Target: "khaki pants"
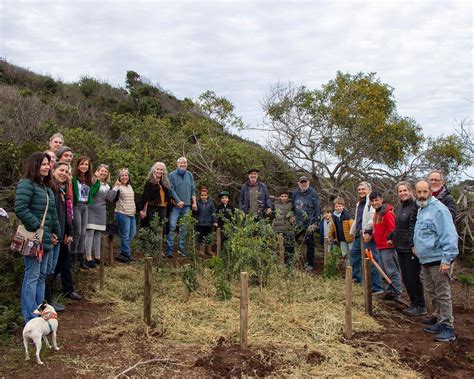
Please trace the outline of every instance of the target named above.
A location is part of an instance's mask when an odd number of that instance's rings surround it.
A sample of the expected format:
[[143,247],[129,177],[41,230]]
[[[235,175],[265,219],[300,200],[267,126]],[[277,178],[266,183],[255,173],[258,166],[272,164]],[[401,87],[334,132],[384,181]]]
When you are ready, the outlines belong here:
[[447,274],[443,274],[439,272],[440,265],[432,266],[428,266],[422,265],[422,279],[424,287],[431,299],[434,311],[437,314],[438,322],[446,325],[452,328],[454,320],[453,318],[451,288],[450,279]]

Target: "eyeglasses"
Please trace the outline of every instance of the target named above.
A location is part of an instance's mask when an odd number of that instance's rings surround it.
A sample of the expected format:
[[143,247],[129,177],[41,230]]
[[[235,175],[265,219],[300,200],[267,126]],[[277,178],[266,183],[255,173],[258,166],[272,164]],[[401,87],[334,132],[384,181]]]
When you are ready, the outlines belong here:
[[442,180],[440,179],[430,179],[427,181],[435,183],[438,182],[442,182]]

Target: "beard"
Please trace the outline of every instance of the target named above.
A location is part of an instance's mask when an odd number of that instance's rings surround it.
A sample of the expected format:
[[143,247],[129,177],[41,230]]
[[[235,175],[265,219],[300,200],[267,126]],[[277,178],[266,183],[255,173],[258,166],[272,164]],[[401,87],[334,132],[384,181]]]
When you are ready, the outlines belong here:
[[421,208],[423,208],[427,206],[428,204],[428,200],[426,197],[425,199],[421,198],[416,200],[416,204]]

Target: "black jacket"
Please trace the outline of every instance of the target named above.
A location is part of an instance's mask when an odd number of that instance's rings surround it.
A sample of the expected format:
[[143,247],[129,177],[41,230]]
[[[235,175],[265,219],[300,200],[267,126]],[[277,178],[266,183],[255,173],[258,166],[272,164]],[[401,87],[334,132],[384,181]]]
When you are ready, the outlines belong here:
[[[144,208],[145,204],[149,202],[158,203],[156,204],[162,203],[160,193],[160,185],[147,181],[145,184],[142,198],[140,210]],[[170,189],[162,185],[165,196],[165,202],[170,206],[171,193]]]
[[64,235],[73,236],[73,229],[71,221],[67,215],[66,202],[67,197],[66,192],[61,189],[57,190],[59,191],[54,191],[56,207],[61,233],[58,237],[58,241],[62,242]]
[[416,222],[418,207],[414,199],[409,199],[398,204],[395,210],[395,230],[387,237],[392,240],[394,245],[398,252],[411,252],[413,245],[414,247],[413,240],[414,227]]
[[447,207],[451,214],[453,219],[454,224],[455,223],[456,213],[456,205],[455,201],[453,197],[445,186],[444,186],[442,190],[440,191],[436,197],[439,200]]

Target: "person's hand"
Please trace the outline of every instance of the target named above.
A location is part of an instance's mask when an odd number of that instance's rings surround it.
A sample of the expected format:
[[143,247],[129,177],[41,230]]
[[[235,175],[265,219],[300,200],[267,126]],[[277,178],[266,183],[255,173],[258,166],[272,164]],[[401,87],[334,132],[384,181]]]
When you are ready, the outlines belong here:
[[290,219],[290,223],[293,224],[297,223],[296,222],[296,219],[293,215]]
[[218,228],[216,227],[218,227],[218,223],[214,223],[214,225],[213,223],[214,227]]
[[117,180],[114,185],[114,187],[119,187],[121,184],[122,183],[118,180]]
[[64,238],[63,243],[67,244],[68,245],[72,243],[73,239],[73,238],[74,237],[65,235]]
[[439,268],[439,272],[442,273],[448,273],[450,268],[450,264],[445,264],[441,263]]
[[412,247],[412,254],[415,256],[417,256],[415,247]]
[[146,212],[147,214],[146,210],[141,210],[139,213],[139,215],[141,219],[145,219],[146,217]]
[[180,201],[175,205],[179,208],[183,208],[184,204],[184,202],[182,201]]
[[393,246],[393,241],[391,240],[387,240],[387,244],[390,246]]
[[98,180],[99,178],[99,172],[97,169],[94,173],[94,175]]
[[272,213],[272,209],[271,208],[267,208],[266,210],[266,214],[269,215]]
[[366,233],[364,233],[363,238],[364,238],[364,242],[367,243],[371,241],[372,240],[372,236],[370,234]]
[[[192,209],[193,211],[197,211],[198,208],[196,203],[193,203],[192,205]],[[184,207],[184,202],[183,205]]]
[[51,241],[53,245],[55,245],[59,242],[58,238],[56,234],[52,233],[51,236]]

